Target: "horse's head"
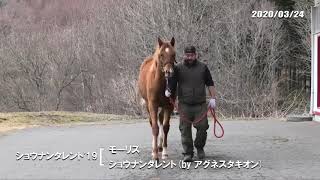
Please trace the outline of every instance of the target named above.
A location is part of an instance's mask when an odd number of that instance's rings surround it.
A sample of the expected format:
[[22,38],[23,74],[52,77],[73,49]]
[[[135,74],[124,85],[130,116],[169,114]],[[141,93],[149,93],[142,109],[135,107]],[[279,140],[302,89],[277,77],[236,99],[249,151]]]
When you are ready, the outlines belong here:
[[174,46],[175,42],[175,39],[172,37],[171,41],[162,41],[159,37],[158,40],[158,46],[157,50],[158,60],[161,68],[164,73],[166,78],[170,77],[173,75],[173,71],[174,63],[176,62],[175,57],[176,54]]

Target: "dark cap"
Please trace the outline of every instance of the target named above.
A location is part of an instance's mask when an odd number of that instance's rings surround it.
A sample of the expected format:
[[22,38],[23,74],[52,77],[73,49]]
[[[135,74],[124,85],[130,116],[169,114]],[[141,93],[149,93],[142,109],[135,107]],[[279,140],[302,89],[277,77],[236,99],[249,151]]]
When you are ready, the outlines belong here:
[[196,52],[196,48],[193,46],[186,46],[184,50],[184,53],[195,53]]

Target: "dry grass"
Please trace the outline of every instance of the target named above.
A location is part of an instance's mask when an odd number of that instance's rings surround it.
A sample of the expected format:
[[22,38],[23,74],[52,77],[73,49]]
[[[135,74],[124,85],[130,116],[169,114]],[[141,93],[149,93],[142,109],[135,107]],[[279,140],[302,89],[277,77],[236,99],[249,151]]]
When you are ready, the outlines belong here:
[[124,115],[102,114],[80,112],[76,112],[54,111],[45,111],[43,112],[20,112],[0,113],[0,132],[4,132],[16,129],[21,129],[29,127],[44,126],[56,125],[67,124],[73,124],[86,123],[84,124],[93,123],[103,123],[119,121],[125,122],[129,122],[134,120],[138,120],[140,118]]

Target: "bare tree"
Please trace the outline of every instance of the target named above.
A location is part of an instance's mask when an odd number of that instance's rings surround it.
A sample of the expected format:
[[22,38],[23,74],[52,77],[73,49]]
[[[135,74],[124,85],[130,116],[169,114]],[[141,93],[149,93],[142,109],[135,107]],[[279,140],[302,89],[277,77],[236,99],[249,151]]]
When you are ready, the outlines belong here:
[[[0,111],[32,111],[55,110],[86,111],[102,113],[133,114],[142,114],[141,109],[136,97],[136,81],[139,67],[144,58],[152,54],[155,47],[156,38],[160,36],[167,39],[175,36],[177,52],[177,60],[181,62],[184,45],[192,44],[196,46],[200,60],[206,62],[213,75],[218,92],[219,114],[227,116],[247,116],[256,117],[285,114],[295,107],[301,105],[291,103],[290,99],[299,102],[296,97],[300,97],[299,92],[283,94],[281,84],[290,82],[282,65],[289,61],[285,55],[290,51],[291,46],[285,43],[284,39],[287,32],[283,29],[283,19],[277,18],[260,19],[251,17],[252,10],[276,10],[275,5],[269,1],[251,0],[238,1],[218,0],[200,0],[196,1],[180,0],[176,1],[164,0],[150,0],[145,2],[138,0],[122,1],[114,0],[104,1],[68,0],[63,2],[57,1],[9,1],[1,7],[0,16],[0,77]],[[302,37],[307,37],[309,27],[305,26],[305,19],[297,19],[295,24]],[[308,51],[308,38],[302,38],[301,47]],[[301,54],[301,59],[305,60],[309,53]],[[309,66],[304,70],[309,73]]]

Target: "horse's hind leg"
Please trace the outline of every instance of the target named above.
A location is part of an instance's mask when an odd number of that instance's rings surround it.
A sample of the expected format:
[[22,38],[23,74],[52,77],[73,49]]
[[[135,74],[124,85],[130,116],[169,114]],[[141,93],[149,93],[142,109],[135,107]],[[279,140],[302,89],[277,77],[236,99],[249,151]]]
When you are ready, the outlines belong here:
[[167,140],[168,134],[170,127],[170,117],[173,110],[173,108],[171,107],[169,107],[164,110],[164,115],[163,130],[163,134],[164,134],[162,147],[163,147],[162,155],[162,159],[166,159],[168,158],[167,145]]
[[147,112],[149,116],[149,121],[151,128],[152,126],[152,121],[151,116],[149,111],[149,107],[147,103],[146,106]]
[[164,113],[164,109],[162,108],[159,114],[159,120],[160,124],[159,133],[160,138],[159,142],[158,147],[159,152],[162,152],[163,148],[163,134],[164,136],[163,127]]

